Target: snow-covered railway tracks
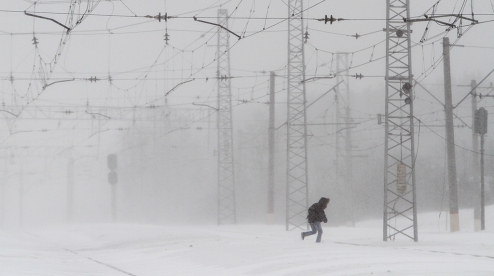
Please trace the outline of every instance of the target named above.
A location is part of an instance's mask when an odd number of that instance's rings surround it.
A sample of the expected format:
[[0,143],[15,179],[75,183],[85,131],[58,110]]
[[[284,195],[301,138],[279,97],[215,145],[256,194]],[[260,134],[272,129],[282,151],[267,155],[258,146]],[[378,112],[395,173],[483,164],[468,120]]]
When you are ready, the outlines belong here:
[[24,232],[28,235],[35,238],[35,240],[31,239],[31,243],[38,243],[30,247],[36,250],[31,250],[34,258],[42,262],[36,265],[42,270],[51,267],[52,265],[59,266],[66,266],[67,271],[67,275],[72,275],[85,274],[89,273],[93,275],[108,275],[112,272],[110,275],[118,275],[139,276],[134,274],[109,263],[98,260],[97,258],[89,255],[87,250],[83,253],[69,248],[35,234],[28,232]]

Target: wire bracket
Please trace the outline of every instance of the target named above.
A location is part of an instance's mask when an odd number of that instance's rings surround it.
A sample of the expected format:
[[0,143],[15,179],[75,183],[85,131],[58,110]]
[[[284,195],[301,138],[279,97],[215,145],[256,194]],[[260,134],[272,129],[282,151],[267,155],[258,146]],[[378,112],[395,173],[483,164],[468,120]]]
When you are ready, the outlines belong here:
[[200,20],[195,16],[193,16],[194,21],[195,21],[216,26],[217,26],[225,30],[234,35],[240,40],[241,38],[241,36],[240,36],[227,28],[226,28],[223,26],[219,24],[205,21],[201,20]]

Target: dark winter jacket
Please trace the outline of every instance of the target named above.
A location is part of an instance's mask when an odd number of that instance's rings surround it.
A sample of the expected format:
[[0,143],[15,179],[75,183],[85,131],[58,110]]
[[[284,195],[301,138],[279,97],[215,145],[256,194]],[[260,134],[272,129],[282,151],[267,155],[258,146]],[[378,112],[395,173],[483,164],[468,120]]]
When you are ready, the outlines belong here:
[[322,222],[327,222],[327,218],[325,214],[324,210],[327,206],[329,202],[329,198],[322,197],[319,201],[318,203],[314,203],[309,209],[307,218],[309,223]]

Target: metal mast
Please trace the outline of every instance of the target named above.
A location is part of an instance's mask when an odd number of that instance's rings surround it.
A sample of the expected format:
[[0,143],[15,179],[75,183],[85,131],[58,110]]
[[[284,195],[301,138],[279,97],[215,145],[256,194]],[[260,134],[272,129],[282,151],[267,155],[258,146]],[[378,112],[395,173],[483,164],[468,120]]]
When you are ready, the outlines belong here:
[[[353,226],[353,217],[352,196],[353,192],[352,171],[352,157],[351,150],[352,146],[351,135],[351,129],[350,98],[350,90],[348,69],[349,69],[349,53],[336,53],[336,83],[338,83],[335,90],[336,114],[336,130],[335,134],[336,160],[335,164],[336,170],[336,176],[337,186],[341,192],[342,199],[345,201],[344,210],[342,210],[344,221],[348,226]],[[341,159],[344,159],[344,171],[342,170]]]
[[304,47],[303,34],[303,1],[293,0],[288,0],[288,79],[287,114],[287,167],[286,212],[286,230],[292,230],[298,228],[303,229],[307,227],[307,222],[306,218],[308,205],[308,187],[306,117],[305,72]]
[[409,20],[402,19],[410,19],[409,0],[387,0],[386,51],[386,92],[385,119],[384,198],[383,241],[393,240],[400,235],[418,241],[417,225],[415,179],[414,129],[413,110],[413,80],[411,58],[411,33]]
[[218,133],[218,225],[236,223],[235,197],[234,180],[233,146],[232,111],[231,87],[230,68],[229,39],[229,34],[226,29],[228,28],[228,11],[225,9],[218,9],[218,24],[226,28],[218,27],[217,62],[218,94],[218,119],[217,123]]

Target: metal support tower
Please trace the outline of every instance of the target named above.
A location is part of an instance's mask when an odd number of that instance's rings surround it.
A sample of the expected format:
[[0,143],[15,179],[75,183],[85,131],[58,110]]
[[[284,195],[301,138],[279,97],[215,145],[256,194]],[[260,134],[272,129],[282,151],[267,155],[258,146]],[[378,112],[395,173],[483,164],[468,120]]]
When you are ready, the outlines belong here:
[[[353,191],[352,170],[352,152],[351,130],[350,97],[350,89],[348,69],[349,69],[349,53],[336,53],[336,83],[340,83],[336,87],[335,91],[336,113],[336,129],[335,136],[336,158],[335,162],[336,176],[336,185],[341,193],[341,197],[344,201],[344,209],[340,212],[343,216],[343,222],[349,226],[354,226],[354,218],[352,202]],[[344,162],[344,166],[341,166],[342,162]]]
[[228,11],[225,9],[218,9],[218,24],[226,28],[218,28],[217,61],[218,93],[218,119],[217,123],[218,133],[218,224],[236,224],[236,219],[234,177],[233,146],[232,111],[231,84],[230,69],[229,34],[227,30],[228,26]]
[[385,127],[384,190],[383,241],[393,240],[398,236],[404,236],[418,242],[416,202],[414,135],[413,104],[413,81],[411,55],[411,32],[409,19],[404,22],[403,18],[410,19],[409,0],[387,0],[386,49]]
[[288,71],[287,116],[287,178],[286,201],[286,231],[298,228],[302,229],[307,228],[308,188],[307,147],[307,139],[306,116],[305,71],[303,27],[303,1],[293,0],[288,0]]

